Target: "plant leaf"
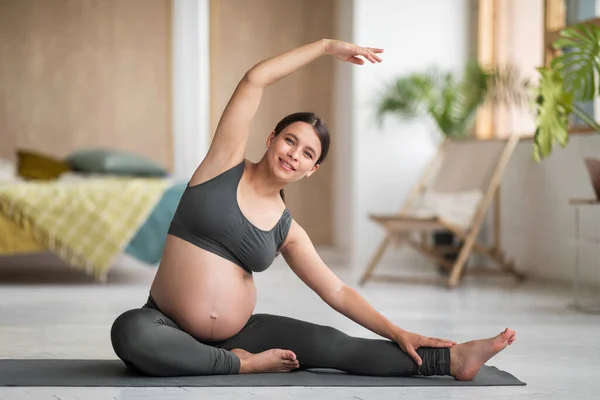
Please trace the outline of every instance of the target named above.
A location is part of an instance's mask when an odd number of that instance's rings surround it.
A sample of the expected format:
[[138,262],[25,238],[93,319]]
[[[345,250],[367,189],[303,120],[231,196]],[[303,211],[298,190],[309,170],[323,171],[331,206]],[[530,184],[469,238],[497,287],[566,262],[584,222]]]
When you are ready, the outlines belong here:
[[520,103],[527,96],[525,90],[528,83],[520,78],[515,68],[488,71],[475,61],[467,63],[461,77],[452,72],[442,72],[433,68],[421,73],[413,73],[397,78],[380,98],[377,107],[377,115],[380,122],[384,114],[394,114],[402,118],[411,118],[426,115],[433,119],[440,131],[447,137],[455,137],[466,136],[480,106],[487,101],[506,104],[513,103]]
[[558,142],[564,148],[568,141],[568,115],[572,112],[573,106],[573,95],[565,91],[563,78],[558,72],[549,68],[543,67],[537,69],[540,74],[540,78],[535,102],[537,107],[536,118],[536,124],[537,128],[534,135],[534,143],[533,158],[538,162],[551,154],[555,142]]
[[513,104],[519,107],[530,101],[530,81],[521,77],[519,71],[515,66],[509,64],[502,68],[497,68],[487,72],[488,86],[486,96],[486,101],[492,104],[499,104],[508,105]]
[[473,120],[477,110],[484,102],[489,85],[489,77],[485,70],[476,62],[468,62],[465,68],[462,79],[456,86],[456,101],[452,108],[452,116],[456,125],[455,129],[465,135],[469,126]]
[[389,87],[380,99],[377,108],[377,115],[380,120],[386,113],[394,113],[399,115],[400,117],[409,119],[417,117],[423,114],[428,109],[425,105],[430,97],[433,89],[433,83],[431,79],[428,75],[415,73],[408,76],[399,78]]
[[562,30],[558,39],[553,42],[553,48],[562,50],[562,54],[552,60],[551,67],[561,74],[564,80],[564,87],[567,92],[571,92],[577,100],[584,101],[591,101],[597,91],[597,85],[595,73],[600,71],[600,30],[595,26],[588,23],[581,23]]

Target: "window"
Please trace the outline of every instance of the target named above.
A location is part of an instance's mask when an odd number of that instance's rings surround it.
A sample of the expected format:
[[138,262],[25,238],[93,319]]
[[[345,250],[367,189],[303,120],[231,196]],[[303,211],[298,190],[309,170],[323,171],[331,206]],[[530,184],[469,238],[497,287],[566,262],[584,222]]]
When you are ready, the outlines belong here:
[[[544,62],[547,66],[558,53],[558,52],[552,48],[552,44],[559,35],[560,30],[566,27],[582,22],[590,22],[600,26],[600,0],[544,0],[544,45],[545,49],[544,56]],[[600,98],[589,102],[579,104],[586,112],[596,120],[600,114]],[[586,124],[574,116],[571,116],[570,124],[574,131],[582,129],[589,130]]]
[[[539,75],[536,69],[544,64],[544,0],[477,0],[477,23],[478,27],[477,50],[477,59],[484,64],[490,64],[501,67],[510,65],[518,69],[521,77],[535,81]],[[535,117],[528,105],[516,106],[487,105],[477,113],[476,136],[481,139],[486,139],[495,137],[504,138],[514,134],[525,137],[532,137],[535,130]]]

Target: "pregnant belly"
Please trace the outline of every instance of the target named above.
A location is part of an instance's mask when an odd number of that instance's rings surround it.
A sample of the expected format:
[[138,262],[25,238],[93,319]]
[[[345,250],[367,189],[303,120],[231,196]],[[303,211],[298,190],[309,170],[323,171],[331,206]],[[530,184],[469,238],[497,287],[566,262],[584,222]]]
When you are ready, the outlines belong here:
[[184,330],[200,340],[224,340],[238,333],[248,321],[254,310],[256,302],[256,290],[252,276],[235,264],[216,255],[173,236],[168,235],[162,260],[151,289],[151,294],[161,310]]

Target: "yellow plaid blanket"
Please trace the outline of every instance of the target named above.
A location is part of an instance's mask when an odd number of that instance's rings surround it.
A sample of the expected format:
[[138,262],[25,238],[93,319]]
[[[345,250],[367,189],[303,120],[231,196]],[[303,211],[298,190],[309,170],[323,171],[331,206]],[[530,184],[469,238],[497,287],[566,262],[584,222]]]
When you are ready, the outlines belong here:
[[122,178],[113,177],[93,179],[66,181],[46,181],[4,184],[0,186],[0,211],[13,222],[32,231],[35,242],[51,251],[74,267],[82,270],[100,280],[104,280],[115,258],[129,242],[153,209],[169,183],[166,179]]

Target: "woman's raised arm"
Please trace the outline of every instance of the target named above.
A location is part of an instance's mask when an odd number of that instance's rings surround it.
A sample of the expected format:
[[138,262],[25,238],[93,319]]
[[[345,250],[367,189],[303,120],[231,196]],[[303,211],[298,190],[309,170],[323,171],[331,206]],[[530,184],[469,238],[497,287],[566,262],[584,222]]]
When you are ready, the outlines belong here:
[[218,164],[223,170],[242,161],[245,157],[246,147],[252,121],[259,106],[263,91],[268,86],[287,76],[303,66],[326,54],[332,55],[338,59],[360,65],[364,64],[364,60],[357,56],[361,56],[373,63],[382,62],[376,53],[381,53],[383,49],[361,47],[353,44],[335,40],[323,39],[302,46],[260,62],[247,71],[238,84],[221,117],[206,158],[210,160],[211,164]]

